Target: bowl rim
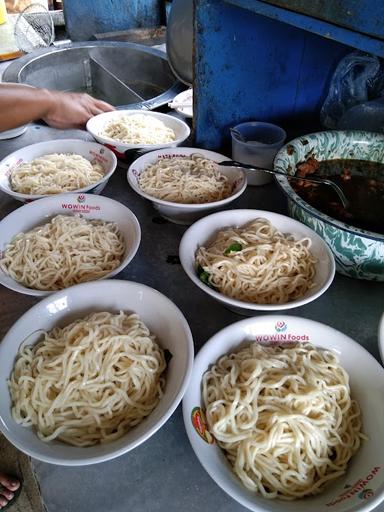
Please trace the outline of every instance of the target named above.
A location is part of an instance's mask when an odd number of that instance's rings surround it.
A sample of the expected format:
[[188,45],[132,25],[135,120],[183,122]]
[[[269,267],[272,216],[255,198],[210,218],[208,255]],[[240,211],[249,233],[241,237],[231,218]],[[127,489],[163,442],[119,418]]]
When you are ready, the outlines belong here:
[[0,160],[0,175],[3,174],[2,169],[7,159],[13,157],[18,153],[22,153],[32,147],[44,146],[48,146],[54,143],[80,143],[91,144],[107,151],[112,160],[111,169],[104,174],[103,178],[98,181],[80,189],[62,192],[55,194],[25,194],[14,191],[10,188],[4,188],[0,180],[0,190],[13,197],[24,200],[35,200],[47,197],[50,197],[64,194],[88,192],[96,188],[107,181],[115,171],[117,167],[117,158],[113,151],[96,141],[92,141],[70,138],[72,139],[54,139],[30,144],[12,152]]
[[110,290],[114,287],[126,287],[129,294],[129,289],[145,289],[167,303],[176,313],[186,337],[188,354],[189,355],[186,361],[186,370],[177,393],[173,395],[171,403],[165,413],[159,420],[159,421],[137,438],[128,446],[124,446],[105,455],[85,456],[86,460],[82,459],[67,460],[60,459],[53,456],[40,455],[38,450],[33,449],[21,442],[15,440],[13,434],[7,429],[0,415],[0,432],[15,446],[23,452],[41,461],[62,466],[84,466],[108,461],[116,458],[132,450],[146,441],[158,431],[171,417],[180,403],[187,389],[192,373],[194,358],[194,346],[192,333],[186,318],[178,306],[164,294],[156,289],[142,283],[132,281],[112,279],[114,280],[105,280],[82,283],[66,289],[57,292],[53,295],[49,295],[31,307],[17,319],[3,338],[0,347],[1,352],[1,345],[5,347],[4,341],[11,339],[12,333],[16,324],[29,318],[36,318],[35,312],[44,309],[51,301],[59,299],[70,290],[89,287],[89,295],[92,295],[92,288],[101,284]]
[[[121,210],[125,210],[126,216],[130,218],[130,222],[133,228],[133,235],[129,250],[119,265],[104,277],[84,282],[78,284],[83,284],[100,281],[111,278],[124,270],[135,257],[140,246],[141,240],[141,227],[138,219],[134,213],[125,205],[108,196],[96,196],[98,202],[110,203]],[[63,195],[55,194],[56,195],[46,196],[33,202],[27,203],[12,211],[2,219],[0,221],[0,230],[4,221],[8,222],[14,220],[14,224],[17,226],[19,217],[28,215],[27,210],[34,209],[39,210],[43,202],[48,203],[54,200],[58,200],[60,196],[63,200]],[[4,280],[5,273],[0,268],[0,284],[5,287],[13,291],[26,295],[37,297],[44,297],[51,296],[55,293],[66,290],[71,287],[64,288],[60,290],[41,290],[29,288],[15,280],[10,276],[11,283],[5,283]],[[42,221],[46,220],[48,222],[53,217],[61,213],[40,216],[40,220],[35,226],[41,225]],[[72,196],[78,196],[77,192],[65,194],[65,199],[70,201]],[[85,198],[94,198],[95,194],[84,194]],[[77,214],[72,209],[66,213],[73,214]],[[95,217],[89,217],[90,220]]]
[[[191,132],[191,130],[187,123],[178,117],[168,114],[149,110],[131,109],[118,109],[110,112],[103,112],[92,117],[86,122],[86,130],[97,140],[102,141],[102,143],[112,145],[118,149],[123,147],[125,150],[134,149],[149,149],[159,147],[170,147],[182,142],[188,138]],[[93,126],[102,119],[106,119],[127,115],[134,115],[140,114],[145,115],[151,115],[154,117],[162,119],[170,119],[184,129],[185,134],[172,141],[166,143],[146,144],[135,144],[127,143],[99,134]]]
[[[258,325],[268,321],[274,322],[278,320],[286,324],[292,321],[296,321],[308,325],[325,329],[344,340],[362,355],[383,372],[382,366],[368,350],[353,338],[332,326],[313,319],[296,315],[280,314],[275,313],[256,316],[236,321],[222,328],[207,339],[196,354],[194,366],[188,388],[183,398],[182,405],[183,420],[188,438],[194,453],[201,465],[213,481],[228,495],[248,509],[259,512],[266,510],[255,501],[252,505],[246,495],[247,490],[244,486],[244,494],[236,493],[236,497],[228,491],[227,479],[221,475],[219,471],[213,470],[207,461],[195,447],[194,433],[191,426],[191,412],[193,407],[202,407],[201,392],[200,393],[200,401],[192,406],[189,396],[197,386],[201,387],[201,378],[210,365],[210,361],[216,362],[223,355],[228,354],[236,348],[224,350],[220,348],[223,334],[235,328],[241,330],[243,326],[254,324]],[[367,512],[372,510],[383,501],[384,489],[365,505],[349,507],[351,511]],[[192,383],[196,380],[203,362],[205,369],[201,374],[199,383]],[[328,350],[333,348],[310,342],[317,347]],[[208,357],[212,346],[218,349],[213,349],[213,353],[220,352],[216,356]],[[292,500],[292,503],[306,503],[301,499]],[[283,511],[285,501],[279,500]]]
[[378,346],[381,359],[383,366],[384,364],[384,312],[383,312],[380,319],[379,323],[378,334]]
[[[296,308],[312,302],[325,293],[332,283],[334,279],[336,268],[335,258],[329,246],[313,229],[299,221],[285,215],[265,210],[243,209],[235,209],[222,212],[216,212],[206,216],[198,220],[187,229],[181,239],[179,247],[179,253],[180,261],[184,271],[194,284],[198,286],[201,290],[220,302],[229,307],[252,311],[278,311]],[[279,217],[289,221],[293,227],[298,225],[307,232],[308,229],[308,236],[316,240],[324,249],[328,257],[328,263],[327,267],[328,274],[326,279],[316,293],[312,293],[308,296],[299,298],[293,301],[282,304],[262,304],[245,302],[227,296],[211,288],[203,283],[198,277],[195,272],[190,269],[188,261],[190,252],[187,252],[186,246],[191,235],[203,225],[209,222],[209,219],[226,214],[234,217],[251,212],[254,214],[254,218],[263,217],[269,219]],[[205,228],[206,240],[212,237],[213,231],[208,232],[207,228]],[[224,229],[228,224],[216,229]]]
[[[164,153],[174,152],[177,156],[179,152],[185,151],[185,157],[195,153],[201,152],[211,159],[217,158],[219,162],[227,159],[227,157],[217,152],[200,148],[178,146],[171,148],[162,148],[146,153],[135,160],[129,167],[127,171],[127,179],[129,184],[136,193],[146,199],[156,204],[166,207],[171,207],[177,209],[181,209],[196,210],[208,208],[218,208],[223,205],[227,204],[240,196],[245,190],[247,186],[247,177],[244,169],[236,168],[239,173],[239,177],[241,185],[238,190],[227,197],[217,201],[202,203],[180,203],[168,201],[151,196],[141,190],[137,183],[137,180],[133,173],[135,165],[139,164],[150,157],[156,158],[158,156]],[[151,164],[148,162],[147,166]]]
[[[324,223],[329,224],[336,228],[349,233],[353,235],[371,239],[380,242],[384,241],[384,233],[382,234],[360,228],[354,227],[341,221],[339,221],[315,208],[301,198],[294,190],[289,183],[288,178],[279,175],[275,175],[275,179],[280,187],[289,199],[312,216]],[[314,132],[299,136],[285,143],[283,147],[278,151],[274,159],[274,169],[287,173],[285,168],[277,166],[277,160],[283,156],[289,146],[295,145],[302,140],[308,138],[316,138],[319,136],[327,134],[341,133],[347,136],[363,137],[367,135],[376,136],[384,141],[384,134],[373,132],[367,132],[359,130],[322,130],[324,131]]]

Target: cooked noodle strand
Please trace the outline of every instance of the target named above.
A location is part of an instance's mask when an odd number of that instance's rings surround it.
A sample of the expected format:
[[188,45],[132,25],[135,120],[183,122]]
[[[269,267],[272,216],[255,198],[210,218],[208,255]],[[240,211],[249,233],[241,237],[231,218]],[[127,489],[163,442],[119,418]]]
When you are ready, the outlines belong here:
[[120,265],[125,253],[125,245],[123,236],[115,223],[94,219],[89,220],[76,215],[74,216],[57,215],[49,222],[24,233],[18,234],[7,246],[0,260],[0,268],[16,281],[29,288],[52,291],[62,289],[79,283],[102,278]]
[[97,162],[91,162],[82,156],[75,154],[64,154],[55,153],[42,156],[35,159],[30,162],[23,163],[15,168],[12,172],[10,178],[11,189],[22,194],[41,195],[58,194],[64,192],[78,190],[97,182],[103,178],[105,173],[103,166]]
[[18,355],[9,383],[12,402],[12,415],[16,422],[26,427],[34,426],[40,439],[47,442],[57,439],[76,446],[89,446],[116,440],[150,414],[157,405],[163,393],[165,363],[163,351],[158,345],[154,336],[136,314],[98,312],[73,322],[62,328],[57,327],[44,335],[44,339],[35,345],[22,348]]
[[191,154],[193,155],[182,157],[162,158],[147,167],[138,177],[138,183],[142,191],[153,197],[164,200],[177,203],[196,204],[218,201],[227,197],[232,193],[232,185],[226,176],[218,171],[217,164],[213,161],[204,157],[199,154]]
[[196,254],[196,263],[209,277],[209,284],[225,295],[242,301],[263,304],[282,304],[302,297],[314,284],[316,258],[312,254],[310,250],[311,244],[310,238],[303,238],[296,240],[294,236],[281,233],[266,219],[259,218],[243,227],[225,229],[219,232],[213,241],[206,247],[200,247]]
[[263,346],[254,343],[238,352],[221,357],[203,376],[203,402],[210,431],[224,450],[233,470],[247,488],[269,498],[295,499],[320,492],[326,483],[344,474],[349,460],[358,449],[364,436],[361,432],[362,422],[358,403],[350,398],[349,378],[333,352],[318,349],[309,343],[286,347]]

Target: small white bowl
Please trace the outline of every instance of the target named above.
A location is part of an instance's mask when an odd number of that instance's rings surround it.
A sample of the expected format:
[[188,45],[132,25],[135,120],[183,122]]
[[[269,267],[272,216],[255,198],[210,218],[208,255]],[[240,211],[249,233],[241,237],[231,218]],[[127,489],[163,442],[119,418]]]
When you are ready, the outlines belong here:
[[[140,225],[135,215],[126,207],[120,203],[107,197],[89,194],[64,194],[46,197],[20,207],[5,217],[0,223],[0,253],[5,250],[8,243],[19,233],[28,231],[39,225],[46,223],[53,217],[57,215],[71,215],[80,214],[86,218],[113,222],[117,224],[124,238],[126,248],[124,257],[119,266],[105,276],[104,279],[114,276],[126,267],[136,254],[140,243],[141,235]],[[45,296],[56,292],[32,289],[24,286],[13,279],[0,268],[0,283],[8,288],[23,294],[38,296]]]
[[[186,319],[173,302],[156,290],[140,283],[117,280],[104,280],[96,282],[80,284],[46,297],[23,315],[10,329],[0,344],[0,430],[11,443],[23,452],[38,460],[59,465],[79,466],[103,462],[114,458],[133,449],[151,437],[170,417],[180,402],[188,384],[192,368],[194,352],[192,335]],[[50,330],[58,325],[63,326],[92,312],[103,311],[118,313],[120,310],[137,313],[152,333],[156,335],[159,343],[163,349],[168,349],[172,356],[167,366],[166,383],[163,396],[154,411],[137,426],[115,441],[90,447],[75,447],[56,440],[48,443],[40,441],[32,427],[23,427],[15,423],[11,414],[11,403],[7,380],[10,376],[19,347],[24,339],[30,346],[41,337],[37,330]]]
[[23,125],[12,129],[0,132],[0,140],[6,140],[8,139],[15,138],[25,133],[28,127],[28,125]]
[[[245,319],[233,324],[220,331],[206,342],[196,357],[189,386],[183,400],[183,414],[186,430],[193,449],[200,462],[211,477],[229,496],[249,509],[256,512],[322,512],[329,510],[336,512],[369,512],[384,499],[384,473],[383,469],[384,445],[382,441],[384,434],[384,411],[382,406],[384,385],[384,370],[369,352],[352,339],[340,332],[322,323],[293,316],[281,315],[268,315]],[[209,367],[223,355],[231,352],[244,342],[255,342],[260,335],[264,343],[269,339],[276,340],[279,335],[286,340],[300,337],[318,347],[333,351],[338,355],[341,364],[349,375],[352,396],[358,401],[362,411],[363,431],[370,439],[364,442],[348,464],[347,472],[327,487],[319,495],[291,501],[269,500],[249,491],[234,474],[224,454],[217,444],[209,444],[204,434],[207,427],[202,414],[201,385],[202,377]],[[195,425],[200,427],[197,431]]]
[[[261,210],[229,210],[212,214],[194,223],[184,234],[181,241],[179,251],[181,265],[188,276],[198,287],[231,310],[243,315],[253,315],[257,310],[272,311],[289,309],[301,306],[314,300],[324,293],[332,283],[335,273],[335,263],[332,253],[325,242],[312,230],[303,224],[289,217],[275,213]],[[200,280],[196,272],[195,255],[198,248],[206,245],[216,236],[217,232],[228,227],[240,227],[258,218],[264,218],[270,221],[273,226],[283,233],[289,233],[298,238],[308,237],[312,240],[311,252],[317,259],[315,281],[315,286],[307,291],[303,297],[284,304],[260,304],[241,301],[226,296],[206,285]]]
[[88,141],[73,139],[61,139],[42,142],[26,146],[10,154],[0,162],[0,189],[4,192],[16,199],[23,202],[29,202],[44,197],[49,197],[53,194],[40,195],[36,194],[23,194],[12,190],[9,179],[10,175],[14,168],[24,163],[30,162],[37,158],[48,154],[57,153],[71,153],[80,155],[90,161],[95,160],[103,166],[105,174],[103,178],[97,182],[77,190],[67,192],[70,193],[79,193],[100,194],[106,185],[109,179],[116,169],[117,163],[116,157],[112,151],[97,143]]
[[134,161],[128,170],[127,176],[130,186],[141,196],[151,201],[155,209],[165,218],[175,223],[180,224],[189,225],[206,214],[223,207],[227,207],[230,203],[240,196],[245,190],[247,185],[246,176],[244,170],[236,167],[221,167],[220,172],[226,176],[232,184],[233,190],[231,195],[224,199],[208,203],[194,204],[189,204],[177,203],[159,199],[149,195],[142,191],[139,185],[138,179],[141,173],[150,165],[167,158],[187,156],[194,154],[199,154],[216,162],[220,162],[229,159],[223,155],[204,149],[184,147],[165,149],[150,152],[145,154]]
[[[99,142],[103,144],[113,151],[119,159],[126,160],[134,150],[140,149],[149,151],[161,148],[170,147],[176,147],[186,140],[190,134],[190,128],[184,121],[174,116],[162,113],[142,110],[115,110],[117,111],[106,112],[95,116],[89,119],[87,123],[86,128],[91,135]],[[128,115],[137,115],[137,114],[150,116],[164,123],[167,127],[172,129],[175,133],[176,139],[168,143],[148,144],[134,144],[124,143],[103,135],[106,125],[112,121]]]

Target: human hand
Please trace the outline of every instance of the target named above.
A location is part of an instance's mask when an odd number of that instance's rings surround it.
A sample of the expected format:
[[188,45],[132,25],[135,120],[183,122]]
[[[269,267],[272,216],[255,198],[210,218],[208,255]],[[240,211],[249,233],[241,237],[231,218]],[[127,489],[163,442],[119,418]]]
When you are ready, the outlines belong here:
[[60,129],[76,128],[80,128],[84,127],[87,121],[93,116],[101,113],[115,110],[113,106],[103,101],[96,99],[89,95],[84,93],[76,93],[56,91],[47,91],[49,98],[49,106],[48,113],[42,118],[49,126]]

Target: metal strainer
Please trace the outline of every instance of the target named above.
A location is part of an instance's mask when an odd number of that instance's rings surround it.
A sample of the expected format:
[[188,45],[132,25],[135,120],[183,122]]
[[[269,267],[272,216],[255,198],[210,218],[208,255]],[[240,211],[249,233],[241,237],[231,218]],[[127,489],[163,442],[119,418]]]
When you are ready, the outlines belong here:
[[44,5],[37,3],[33,3],[24,9],[17,18],[14,29],[16,43],[20,50],[24,52],[29,53],[36,49],[50,46],[53,42],[55,38],[53,18],[50,13]]

